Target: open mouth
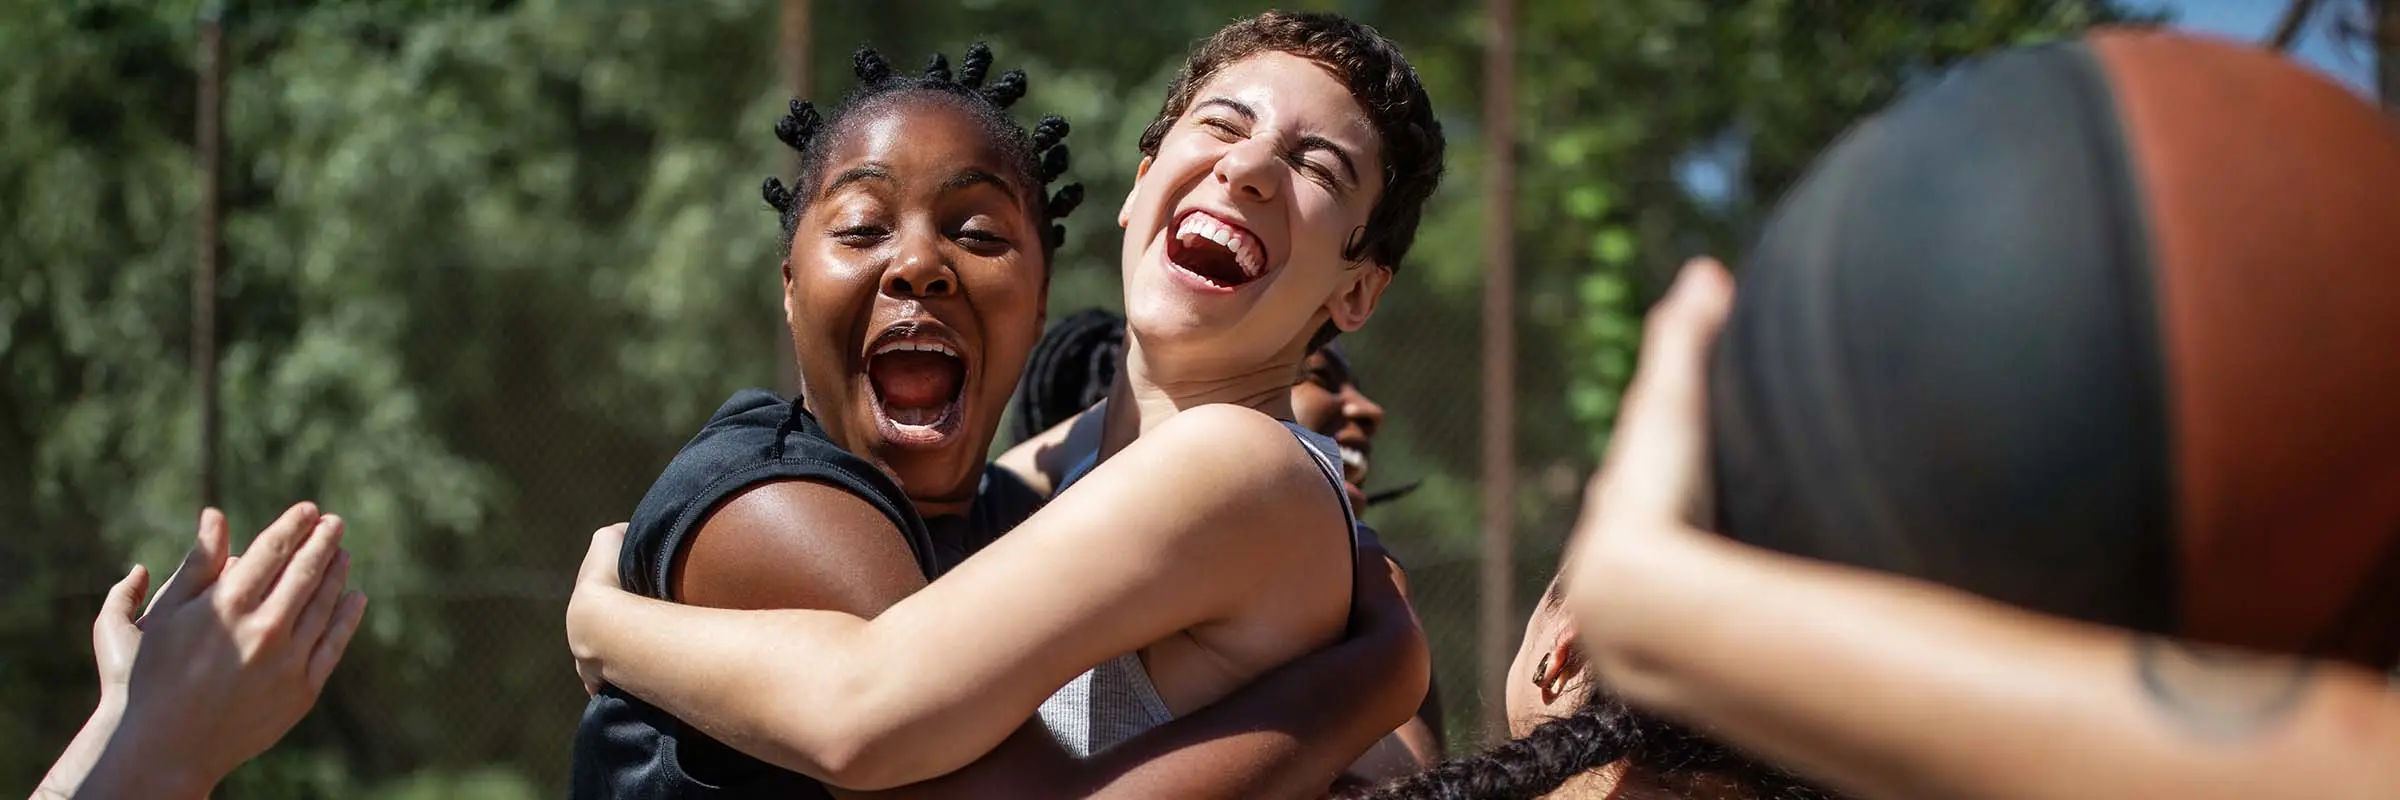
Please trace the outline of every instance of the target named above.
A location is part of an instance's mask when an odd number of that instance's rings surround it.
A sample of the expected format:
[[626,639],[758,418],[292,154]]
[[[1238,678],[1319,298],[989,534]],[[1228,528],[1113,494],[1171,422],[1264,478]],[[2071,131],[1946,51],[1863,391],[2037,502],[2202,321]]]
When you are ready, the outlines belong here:
[[962,414],[961,398],[968,369],[955,336],[937,324],[902,322],[887,329],[872,343],[866,364],[880,431],[887,442],[904,446],[937,446],[957,432]]
[[1369,468],[1369,451],[1364,445],[1348,443],[1339,443],[1339,449],[1345,481],[1355,485],[1362,485]]
[[1241,225],[1224,220],[1206,211],[1194,210],[1184,214],[1179,218],[1167,243],[1166,255],[1168,262],[1214,288],[1233,289],[1251,282],[1266,273],[1267,253],[1255,235]]
[[1364,440],[1336,440],[1342,467],[1344,488],[1354,508],[1364,508],[1368,498],[1363,488],[1369,465],[1371,446]]

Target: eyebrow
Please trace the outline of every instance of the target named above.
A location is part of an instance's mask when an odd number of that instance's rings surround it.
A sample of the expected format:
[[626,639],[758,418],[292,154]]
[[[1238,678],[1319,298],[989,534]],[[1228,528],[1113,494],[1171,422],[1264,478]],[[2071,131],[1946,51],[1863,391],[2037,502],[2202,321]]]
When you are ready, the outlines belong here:
[[887,167],[879,162],[871,162],[844,171],[827,181],[819,196],[829,196],[844,186],[853,183],[870,180],[890,182],[892,177]]
[[946,193],[976,185],[985,185],[1012,195],[1016,193],[1016,189],[1007,181],[992,173],[978,169],[968,168],[955,173],[945,180],[939,188],[941,192]]
[[1340,145],[1320,136],[1311,135],[1302,137],[1299,141],[1299,153],[1320,150],[1331,153],[1340,163],[1352,184],[1358,183],[1358,173],[1351,157]]
[[1250,121],[1255,121],[1257,117],[1255,110],[1248,105],[1227,97],[1217,96],[1202,101],[1196,108],[1206,108],[1212,106],[1221,106],[1241,116]]

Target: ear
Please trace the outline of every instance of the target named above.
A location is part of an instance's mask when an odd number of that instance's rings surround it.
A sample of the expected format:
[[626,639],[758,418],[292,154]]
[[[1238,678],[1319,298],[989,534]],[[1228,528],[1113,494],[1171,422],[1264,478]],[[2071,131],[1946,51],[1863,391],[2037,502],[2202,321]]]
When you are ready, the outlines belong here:
[[1141,180],[1145,177],[1154,160],[1154,156],[1145,156],[1137,165],[1136,177],[1131,186],[1117,216],[1117,223],[1121,229],[1129,226],[1131,209],[1134,200],[1138,193]]
[[1587,676],[1578,646],[1579,634],[1573,622],[1569,621],[1563,624],[1545,656],[1539,663],[1546,666],[1547,672],[1537,676],[1538,682],[1544,685],[1544,702],[1551,702],[1570,691],[1570,684],[1577,683]]
[[794,306],[793,296],[794,276],[788,256],[781,264],[782,284],[782,303],[786,320],[787,329],[785,333],[787,337],[791,335],[791,328],[796,323],[797,312]]
[[1345,288],[1328,301],[1326,308],[1328,319],[1344,332],[1354,331],[1363,326],[1373,314],[1385,289],[1389,286],[1393,276],[1391,268],[1382,264],[1366,263],[1348,278],[1349,282]]

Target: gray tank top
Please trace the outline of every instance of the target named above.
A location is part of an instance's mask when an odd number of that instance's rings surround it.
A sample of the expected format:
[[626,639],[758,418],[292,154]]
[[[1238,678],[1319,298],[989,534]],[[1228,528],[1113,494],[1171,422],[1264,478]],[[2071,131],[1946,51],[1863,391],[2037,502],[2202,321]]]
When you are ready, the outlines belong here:
[[[1152,682],[1137,651],[1117,656],[1076,677],[1041,704],[1037,714],[1059,745],[1076,758],[1086,757],[1174,719]],[[1358,542],[1356,518],[1343,485],[1339,449],[1332,439],[1285,420],[1284,425],[1311,453],[1342,505],[1354,553]],[[1097,452],[1086,455],[1060,484],[1060,494],[1096,466]]]

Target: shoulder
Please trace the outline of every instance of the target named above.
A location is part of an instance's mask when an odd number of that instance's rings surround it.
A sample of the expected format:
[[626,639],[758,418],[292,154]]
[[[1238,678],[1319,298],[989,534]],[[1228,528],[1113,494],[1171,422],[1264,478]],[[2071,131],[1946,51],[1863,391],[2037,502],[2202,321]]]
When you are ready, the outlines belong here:
[[[798,512],[842,514],[860,510],[872,514],[886,533],[875,538],[923,551],[923,529],[898,485],[867,460],[843,450],[826,438],[805,411],[760,390],[751,390],[735,395],[673,459],[645,495],[629,521],[620,575],[629,590],[664,599],[679,599],[686,551],[703,530],[715,539],[724,527],[713,523],[731,511],[735,517],[774,517],[784,508],[786,531],[799,524]],[[850,530],[853,526],[834,518],[810,523],[808,530]]]
[[862,614],[877,613],[922,583],[923,577],[908,539],[883,510],[855,492],[818,480],[786,479],[746,486],[709,514],[677,557],[672,580],[677,598],[691,604],[732,608],[830,608]]
[[1178,490],[1164,495],[1213,509],[1209,517],[1226,523],[1234,520],[1272,522],[1283,528],[1298,513],[1323,516],[1330,524],[1342,521],[1340,497],[1329,484],[1307,447],[1281,421],[1252,409],[1232,405],[1212,404],[1186,409],[1138,438],[1104,466],[1142,475],[1146,482]]
[[1181,411],[1154,429],[1143,433],[1134,445],[1191,454],[1213,462],[1235,460],[1247,463],[1286,462],[1313,468],[1313,462],[1304,442],[1279,420],[1253,409],[1229,404],[1206,404]]

